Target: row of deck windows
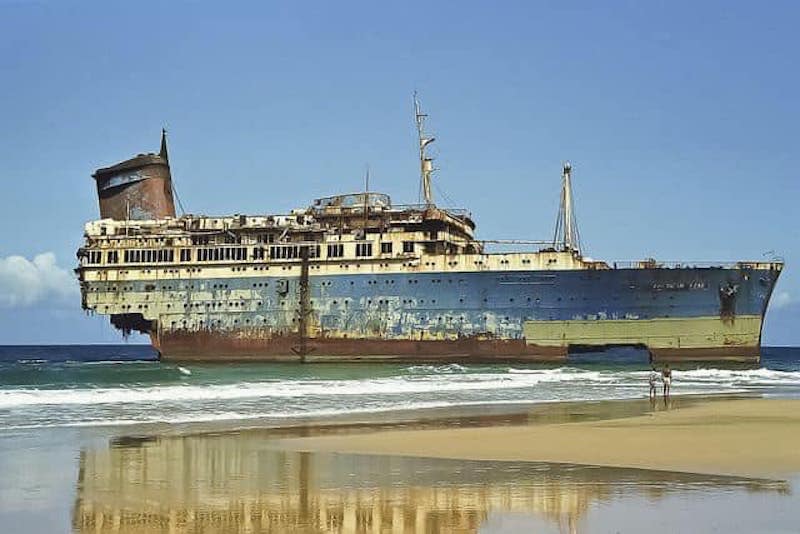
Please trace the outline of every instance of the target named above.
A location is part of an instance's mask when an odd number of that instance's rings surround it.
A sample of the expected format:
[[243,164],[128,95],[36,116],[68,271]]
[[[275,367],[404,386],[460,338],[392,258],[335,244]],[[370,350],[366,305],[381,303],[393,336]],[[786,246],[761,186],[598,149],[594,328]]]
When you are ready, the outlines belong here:
[[246,260],[247,258],[247,247],[215,247],[213,248],[206,248],[198,249],[196,255],[196,261],[202,261]]
[[372,256],[372,243],[357,243],[356,246],[356,257],[367,257]]
[[321,249],[320,245],[313,246],[287,245],[269,246],[269,251],[270,259],[291,259],[300,258],[303,248],[308,249],[308,258],[316,258],[320,256]]
[[[301,249],[307,246],[309,253],[309,258],[321,258],[321,246],[297,245],[273,245],[269,247],[253,247],[252,256],[248,259],[249,247],[212,247],[196,249],[195,261],[245,261],[249,259],[262,260],[267,258],[272,259],[297,259],[301,257]],[[123,262],[130,263],[174,262],[175,249],[131,249],[123,251]],[[345,245],[341,243],[327,244],[327,258],[345,258]],[[356,243],[355,257],[373,257],[373,244],[370,242]],[[86,262],[90,264],[102,264],[102,251],[87,251]],[[120,258],[118,249],[106,252],[106,263],[111,264],[119,263]],[[179,249],[179,262],[192,262],[192,249]],[[380,242],[380,254],[391,254],[393,250],[393,242]],[[403,241],[403,253],[413,253],[415,243],[411,241]]]
[[344,244],[329,244],[327,248],[328,252],[328,258],[339,258],[344,256]]
[[143,263],[166,262],[174,262],[174,249],[139,250],[136,249],[132,250],[124,250],[124,263]]

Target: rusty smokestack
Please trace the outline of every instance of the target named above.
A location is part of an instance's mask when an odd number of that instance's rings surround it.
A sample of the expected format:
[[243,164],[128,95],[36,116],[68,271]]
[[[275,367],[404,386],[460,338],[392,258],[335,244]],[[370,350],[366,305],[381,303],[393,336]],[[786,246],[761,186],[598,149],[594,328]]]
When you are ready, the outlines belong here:
[[118,220],[143,220],[175,217],[175,212],[165,130],[162,130],[161,145],[159,154],[142,154],[112,166],[96,170],[92,176],[96,182],[101,218],[110,218]]

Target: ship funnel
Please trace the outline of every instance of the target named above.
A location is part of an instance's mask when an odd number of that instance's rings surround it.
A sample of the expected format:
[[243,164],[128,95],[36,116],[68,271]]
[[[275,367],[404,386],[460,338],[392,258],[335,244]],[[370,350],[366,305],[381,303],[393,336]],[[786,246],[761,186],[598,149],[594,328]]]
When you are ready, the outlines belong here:
[[142,154],[112,166],[96,170],[92,176],[96,182],[101,218],[109,218],[119,220],[149,220],[175,216],[171,176],[167,151],[166,132],[162,129],[161,145],[159,154]]
[[560,205],[555,228],[553,245],[557,250],[577,252],[579,253],[581,248],[580,237],[574,210],[573,197],[571,185],[571,177],[572,167],[569,162],[565,162],[563,166],[562,177],[562,187]]

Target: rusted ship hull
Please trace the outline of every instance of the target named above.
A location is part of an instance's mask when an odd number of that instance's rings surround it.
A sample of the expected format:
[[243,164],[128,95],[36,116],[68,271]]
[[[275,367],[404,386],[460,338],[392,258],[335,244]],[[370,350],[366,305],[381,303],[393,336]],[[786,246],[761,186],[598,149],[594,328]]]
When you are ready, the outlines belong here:
[[[116,282],[95,282],[89,307],[110,314],[117,328],[147,332],[164,360],[360,361],[375,360],[429,361],[552,361],[564,359],[571,350],[600,350],[608,347],[631,346],[647,349],[655,360],[709,360],[758,361],[763,315],[780,271],[773,269],[680,268],[676,269],[496,273],[498,272],[312,276],[304,283],[301,277],[244,276],[184,281],[162,281],[158,284],[123,282],[133,298],[114,289]],[[137,313],[113,314],[134,307]]]
[[293,361],[316,362],[331,361],[344,362],[383,361],[412,362],[461,362],[534,361],[559,361],[567,357],[566,347],[549,347],[530,345],[523,340],[510,340],[469,337],[452,340],[416,340],[323,338],[305,339],[297,335],[268,337],[263,332],[243,330],[229,333],[218,333],[211,331],[174,332],[166,333],[159,340],[157,335],[151,334],[153,345],[165,360],[184,361]]
[[[234,335],[222,335],[209,332],[166,333],[160,341],[152,334],[152,343],[164,361],[207,362],[231,361],[296,362],[339,362],[344,363],[367,362],[453,363],[542,362],[557,362],[567,360],[571,346],[544,346],[529,344],[522,340],[503,340],[468,338],[453,340],[429,340],[423,341],[367,339],[324,339],[304,340],[298,336],[268,338],[241,332]],[[696,348],[655,349],[640,345],[644,349],[649,350],[653,362],[708,361],[757,362],[760,357],[760,346],[735,346]],[[584,348],[599,350],[619,345],[596,345]]]

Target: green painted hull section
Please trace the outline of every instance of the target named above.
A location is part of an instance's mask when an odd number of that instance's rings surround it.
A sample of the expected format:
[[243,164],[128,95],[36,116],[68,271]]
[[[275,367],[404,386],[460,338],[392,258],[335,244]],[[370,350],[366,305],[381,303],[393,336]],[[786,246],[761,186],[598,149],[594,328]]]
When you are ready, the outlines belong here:
[[600,320],[530,321],[524,321],[523,328],[526,343],[546,347],[630,345],[644,346],[652,350],[664,349],[679,350],[742,349],[759,348],[762,317],[758,315],[740,315],[734,317],[724,318],[717,316],[708,317]]

